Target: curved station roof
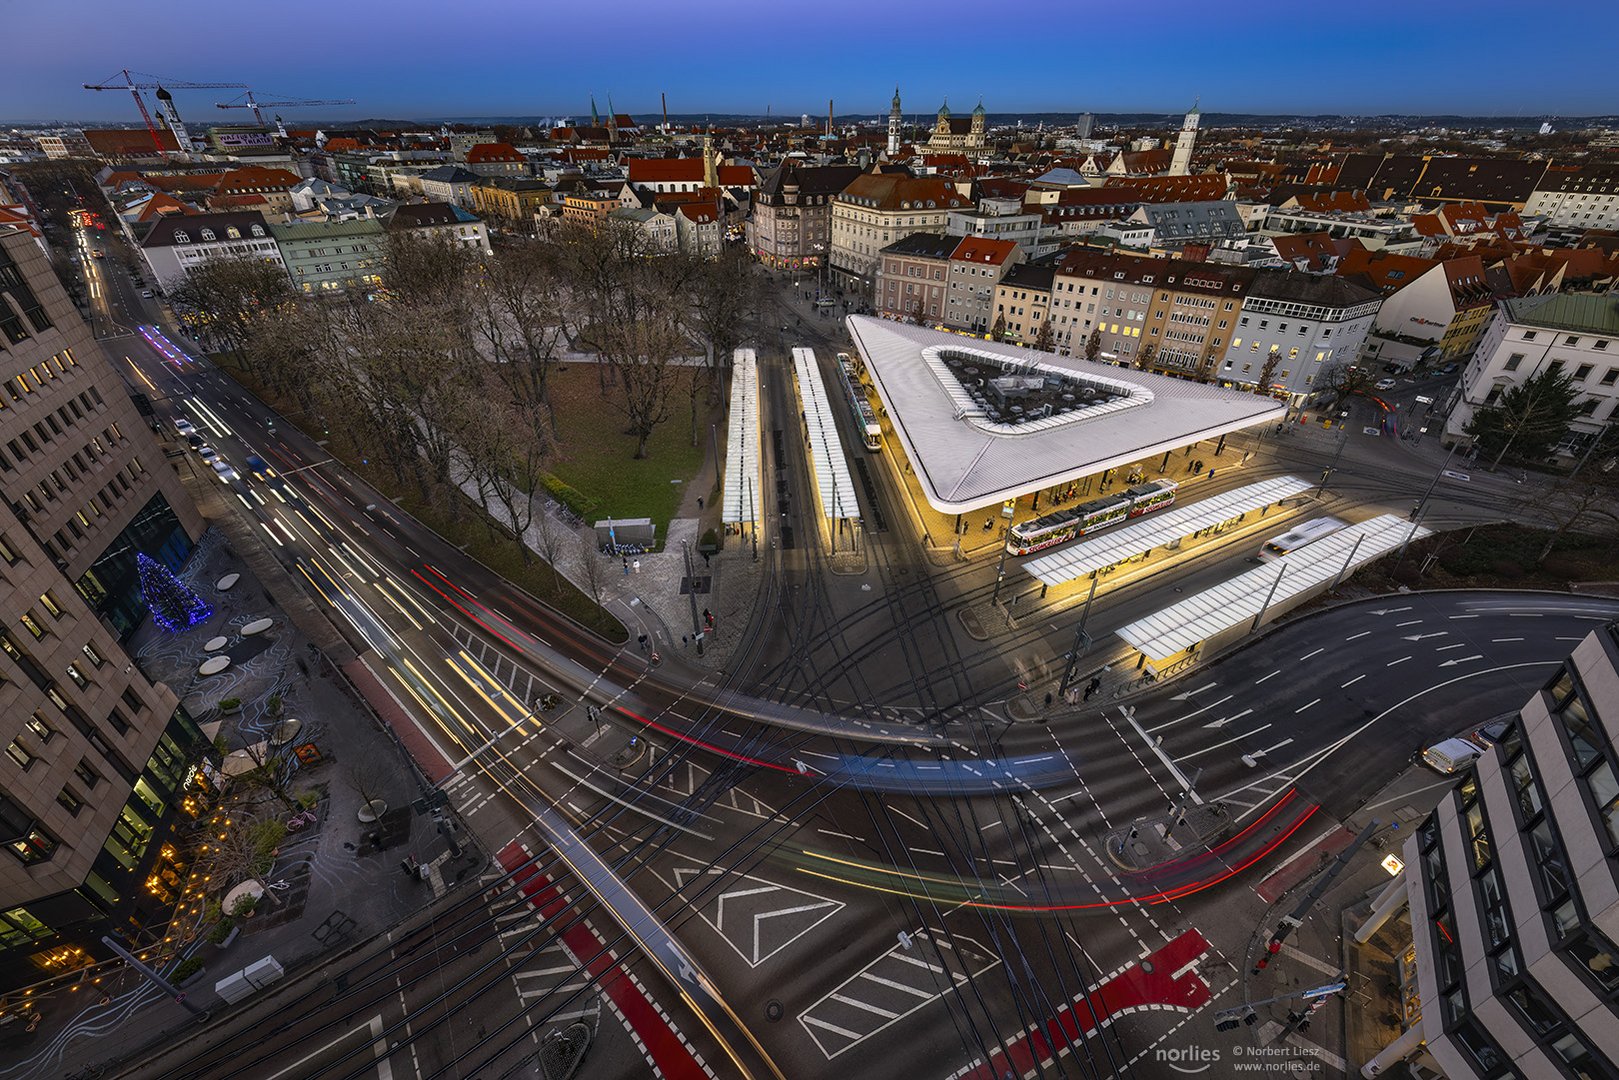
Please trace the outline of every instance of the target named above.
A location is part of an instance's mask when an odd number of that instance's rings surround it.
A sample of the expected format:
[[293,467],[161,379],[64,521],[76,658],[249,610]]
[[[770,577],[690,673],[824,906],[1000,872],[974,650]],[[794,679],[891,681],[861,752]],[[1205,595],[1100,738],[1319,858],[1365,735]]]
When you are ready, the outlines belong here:
[[850,316],[847,325],[928,502],[941,513],[961,513],[1065,483],[1243,428],[1283,420],[1286,406],[1274,399],[1183,379],[1091,362],[866,316]]

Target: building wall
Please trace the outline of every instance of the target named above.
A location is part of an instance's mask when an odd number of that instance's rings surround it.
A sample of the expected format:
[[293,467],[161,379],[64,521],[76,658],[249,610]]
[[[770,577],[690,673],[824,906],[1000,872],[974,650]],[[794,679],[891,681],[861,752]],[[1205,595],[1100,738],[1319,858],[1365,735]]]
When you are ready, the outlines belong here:
[[1100,336],[1099,360],[1131,363],[1139,352],[1148,308],[1152,298],[1152,288],[1142,283],[1103,281],[1093,278],[1058,275],[1054,279],[1051,303],[1054,338],[1060,352],[1076,356],[1084,355],[1085,345],[1094,329]]
[[1613,748],[1619,733],[1619,640],[1611,623],[1584,637],[1562,667],[1523,705],[1503,739],[1479,758],[1405,845],[1406,869],[1426,1049],[1446,1076],[1611,1076],[1619,1059],[1619,945],[1619,755]]
[[1575,420],[1562,451],[1576,454],[1607,425],[1619,419],[1619,338],[1511,322],[1503,304],[1481,334],[1478,345],[1462,372],[1458,399],[1446,422],[1445,439],[1466,441],[1465,428],[1478,408],[1493,403],[1499,395],[1553,365],[1575,378],[1576,405],[1591,411]]
[[773,204],[756,198],[747,228],[749,247],[760,260],[771,266],[818,266],[825,260],[832,244],[832,202],[827,196],[802,196],[799,202],[791,204]]
[[948,275],[949,261],[884,252],[879,265],[875,304],[879,313],[912,320],[919,316],[931,322],[937,322],[945,318],[947,311]]
[[1000,264],[971,263],[954,259],[950,260],[947,275],[947,290],[944,320],[946,325],[959,329],[987,332],[992,326],[996,287],[1008,271],[1020,261],[1020,252],[1015,251]]
[[1255,387],[1272,352],[1280,357],[1271,374],[1271,389],[1286,393],[1298,403],[1317,393],[1316,378],[1339,362],[1350,363],[1358,357],[1359,349],[1375,319],[1379,304],[1374,302],[1354,308],[1324,308],[1283,302],[1258,296],[1246,297],[1229,345],[1220,356],[1215,376],[1238,386]]
[[190,241],[169,246],[142,247],[141,252],[158,287],[166,290],[182,279],[191,267],[217,259],[247,258],[264,259],[284,268],[279,248],[265,226],[257,226],[264,231],[262,236],[247,234],[238,239],[204,239],[201,232],[189,233]]
[[831,215],[831,264],[848,285],[872,287],[880,251],[891,243],[918,232],[943,232],[948,219],[948,209],[918,210],[914,209],[886,210],[857,205],[838,198],[833,201]]
[[1032,288],[1012,282],[1001,281],[995,288],[994,315],[991,321],[991,329],[1004,317],[1003,340],[1021,344],[1031,345],[1037,341],[1041,326],[1048,316],[1053,293],[1051,289]]
[[[4,284],[14,268],[43,308],[49,327],[23,316],[26,339],[0,331],[0,483],[6,506],[0,512],[0,735],[0,842],[0,894],[7,912],[0,932],[0,989],[46,976],[72,925],[87,925],[140,894],[179,795],[170,762],[175,746],[191,762],[204,744],[186,720],[178,743],[159,744],[177,714],[178,700],[168,687],[148,682],[120,645],[120,622],[140,599],[130,596],[131,537],[147,537],[152,557],[178,567],[203,525],[110,364],[26,232],[0,232],[0,292],[21,308],[21,291]],[[12,908],[25,908],[47,932],[18,931]],[[100,899],[80,895],[93,866],[98,868]],[[103,850],[104,844],[130,860],[127,868]],[[122,817],[119,843],[105,844]]]

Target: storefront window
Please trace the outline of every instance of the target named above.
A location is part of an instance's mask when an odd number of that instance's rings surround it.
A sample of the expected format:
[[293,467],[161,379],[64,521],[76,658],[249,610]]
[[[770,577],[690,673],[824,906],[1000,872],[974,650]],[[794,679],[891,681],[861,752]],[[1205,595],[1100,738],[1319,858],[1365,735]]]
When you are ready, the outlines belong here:
[[133,789],[135,794],[145,805],[149,809],[154,820],[160,820],[166,805],[143,776],[136,781]]

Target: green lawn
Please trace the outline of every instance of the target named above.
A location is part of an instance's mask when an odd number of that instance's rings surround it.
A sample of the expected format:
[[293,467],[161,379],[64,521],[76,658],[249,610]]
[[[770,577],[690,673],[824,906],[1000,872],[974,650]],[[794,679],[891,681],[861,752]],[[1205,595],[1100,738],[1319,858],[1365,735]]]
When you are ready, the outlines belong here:
[[[690,445],[690,412],[684,388],[674,391],[671,420],[656,429],[649,442],[647,459],[634,460],[636,438],[625,433],[625,417],[600,395],[598,372],[593,364],[575,364],[551,374],[550,393],[560,437],[559,453],[550,471],[599,504],[598,518],[652,518],[661,540],[702,463],[712,417],[703,400],[698,403],[699,446]],[[609,386],[608,395],[619,392]]]

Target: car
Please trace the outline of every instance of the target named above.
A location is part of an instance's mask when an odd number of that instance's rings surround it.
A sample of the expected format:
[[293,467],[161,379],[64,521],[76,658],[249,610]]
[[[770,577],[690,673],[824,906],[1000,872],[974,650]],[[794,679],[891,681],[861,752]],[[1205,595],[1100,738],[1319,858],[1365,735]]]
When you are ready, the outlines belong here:
[[815,300],[815,306],[820,307],[833,307],[836,302],[832,297],[823,297]]
[[1460,737],[1452,737],[1435,744],[1423,750],[1421,756],[1423,763],[1443,775],[1451,775],[1469,765],[1483,752],[1483,748],[1468,739]]
[[200,458],[205,462],[211,462],[218,458],[218,454],[212,447],[205,444],[199,447],[197,451]]
[[182,418],[175,421],[175,429],[182,435],[189,435],[195,433],[195,427],[189,420]]
[[1441,368],[1438,372],[1439,375],[1444,376],[1452,374],[1458,370],[1460,365],[1458,363],[1452,362]]
[[1503,739],[1512,722],[1512,717],[1505,717],[1487,722],[1471,734],[1468,739],[1485,748],[1494,746]]
[[1397,363],[1388,363],[1382,366],[1382,370],[1386,373],[1391,374],[1398,374],[1403,370]]
[[1396,380],[1389,378],[1385,378],[1380,380],[1376,383],[1374,388],[1379,391],[1387,391],[1395,388],[1396,384]]
[[146,289],[141,291],[141,297],[150,299],[155,297],[152,290]]
[[221,480],[228,483],[239,479],[239,474],[229,462],[217,458],[211,461],[211,466]]
[[105,253],[99,250],[96,250],[92,252],[94,258],[99,260],[105,258]]
[[248,454],[245,459],[245,464],[252,476],[257,479],[267,479],[275,475],[268,463],[257,454]]
[[204,441],[200,435],[193,432],[185,436],[186,441],[192,450],[199,450],[205,445]]

